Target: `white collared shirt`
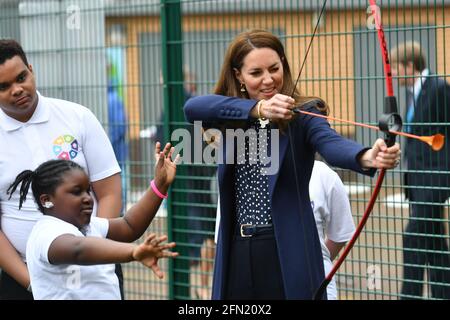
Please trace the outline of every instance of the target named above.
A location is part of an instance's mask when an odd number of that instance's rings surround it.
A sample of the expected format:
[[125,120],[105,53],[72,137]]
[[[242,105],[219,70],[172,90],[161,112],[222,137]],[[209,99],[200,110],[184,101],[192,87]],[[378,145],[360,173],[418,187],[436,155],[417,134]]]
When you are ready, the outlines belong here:
[[37,107],[32,117],[26,122],[20,122],[8,116],[0,108],[0,183],[1,229],[25,261],[26,241],[35,223],[42,215],[38,210],[33,198],[31,187],[21,210],[19,212],[19,191],[14,192],[10,200],[6,191],[20,172],[27,169],[34,170],[43,162],[53,159],[70,159],[81,165],[87,172],[91,181],[101,180],[121,171],[116,159],[112,147],[106,134],[100,123],[89,109],[80,105],[67,101],[45,97],[39,94]]
[[[421,91],[423,84],[426,80],[430,73],[429,68],[428,70],[427,68],[422,71],[421,76],[416,79],[413,87],[409,87],[408,90],[412,93],[414,98],[414,102],[416,102],[419,95]],[[415,104],[416,103],[412,104],[415,105]]]

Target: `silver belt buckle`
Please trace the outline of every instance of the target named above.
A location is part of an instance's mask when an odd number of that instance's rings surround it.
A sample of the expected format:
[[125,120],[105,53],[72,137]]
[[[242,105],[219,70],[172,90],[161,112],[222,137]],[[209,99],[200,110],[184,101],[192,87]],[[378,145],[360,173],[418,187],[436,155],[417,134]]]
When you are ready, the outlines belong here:
[[252,235],[244,235],[244,227],[251,226],[253,225],[251,224],[241,224],[240,227],[240,233],[241,237],[252,237]]

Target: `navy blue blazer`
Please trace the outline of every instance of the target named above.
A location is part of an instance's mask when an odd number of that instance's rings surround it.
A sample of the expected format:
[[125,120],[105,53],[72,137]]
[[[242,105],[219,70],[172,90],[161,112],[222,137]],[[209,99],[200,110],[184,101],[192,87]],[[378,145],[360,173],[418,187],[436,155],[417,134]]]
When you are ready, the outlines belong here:
[[[304,115],[299,115],[286,130],[291,130],[293,148],[290,148],[289,134],[279,134],[279,170],[274,174],[269,176],[269,187],[272,221],[276,237],[286,299],[311,299],[315,291],[325,277],[320,242],[310,202],[308,188],[316,151],[320,153],[331,165],[349,169],[372,176],[376,170],[363,171],[357,160],[358,155],[367,149],[353,141],[344,138],[331,129],[327,121],[321,118]],[[230,246],[236,222],[234,164],[219,164],[218,171],[221,215],[215,263],[212,299],[220,299],[224,297]],[[204,127],[230,127],[241,121],[247,122],[251,119],[250,111],[258,101],[215,95],[209,95],[192,98],[186,102],[184,109],[186,118],[189,122],[202,121]],[[227,151],[223,142],[223,152]],[[292,162],[296,161],[296,171]],[[315,108],[308,111],[318,112]],[[297,195],[297,182],[299,186]]]
[[[408,198],[413,201],[436,202],[444,202],[450,195],[450,190],[445,190],[450,188],[450,174],[446,173],[431,173],[430,171],[449,171],[450,167],[449,161],[450,157],[449,122],[450,124],[450,86],[446,81],[431,74],[424,83],[415,104],[413,122],[419,124],[411,126],[411,133],[418,135],[430,136],[439,133],[445,135],[445,143],[443,148],[437,152],[433,151],[430,147],[421,141],[410,139],[406,142],[405,152],[408,163],[408,171],[405,175],[405,184]],[[425,187],[440,187],[443,189],[430,189]],[[409,190],[408,186],[415,186]],[[428,171],[423,173],[416,171]]]

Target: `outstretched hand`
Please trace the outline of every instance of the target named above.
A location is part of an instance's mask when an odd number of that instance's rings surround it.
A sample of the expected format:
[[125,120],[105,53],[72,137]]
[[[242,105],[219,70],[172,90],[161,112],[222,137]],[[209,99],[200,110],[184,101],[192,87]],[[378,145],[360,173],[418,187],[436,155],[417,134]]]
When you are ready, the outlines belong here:
[[155,169],[155,182],[159,190],[166,190],[170,184],[174,181],[176,173],[176,167],[178,162],[180,158],[179,153],[173,161],[172,158],[175,148],[171,147],[171,143],[167,143],[162,152],[160,142],[156,142],[155,147],[155,158],[156,162]]
[[391,169],[396,167],[400,162],[401,151],[398,143],[397,143],[391,147],[388,147],[383,139],[377,139],[372,148],[366,151],[360,159],[360,163],[363,168]]
[[161,244],[168,239],[166,235],[158,237],[153,232],[145,239],[144,243],[136,246],[133,251],[132,256],[135,261],[139,261],[144,265],[152,270],[158,278],[163,279],[164,274],[158,265],[158,260],[161,258],[173,258],[178,256],[178,252],[172,252],[167,250],[176,246],[175,242]]

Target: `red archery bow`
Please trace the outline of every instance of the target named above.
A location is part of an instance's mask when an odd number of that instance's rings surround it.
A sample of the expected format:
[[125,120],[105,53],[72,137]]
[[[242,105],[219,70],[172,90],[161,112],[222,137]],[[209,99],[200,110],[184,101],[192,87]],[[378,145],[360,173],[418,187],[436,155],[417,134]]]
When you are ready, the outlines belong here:
[[[376,0],[369,0],[371,12],[374,17],[376,28],[378,32],[378,37],[382,55],[383,61],[386,84],[387,95],[385,99],[385,113],[380,121],[380,129],[386,133],[386,141],[389,147],[395,143],[395,134],[389,132],[389,120],[393,120],[396,131],[400,131],[401,127],[401,118],[397,113],[397,107],[392,82],[392,75],[387,46],[384,31],[382,27],[381,20],[379,14],[379,8],[376,3]],[[363,216],[353,236],[347,245],[340,257],[315,293],[314,299],[321,299],[326,288],[354,245],[366,223],[372,211],[380,190],[386,173],[386,169],[381,169],[373,192]]]

